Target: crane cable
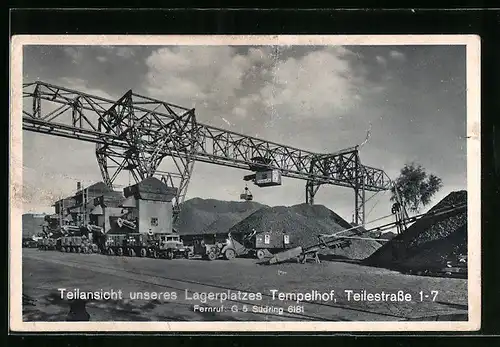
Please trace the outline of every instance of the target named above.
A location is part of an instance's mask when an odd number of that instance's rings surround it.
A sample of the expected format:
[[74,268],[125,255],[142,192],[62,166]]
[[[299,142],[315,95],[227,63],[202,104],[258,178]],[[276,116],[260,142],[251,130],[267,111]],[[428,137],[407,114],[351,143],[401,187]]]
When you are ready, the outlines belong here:
[[[375,203],[370,210],[366,215],[366,218],[367,216],[368,218],[371,213],[381,200],[381,199],[384,195],[386,192],[387,191],[383,191],[381,196],[380,194],[379,196]],[[380,192],[376,192],[374,195],[374,196],[379,193]],[[365,203],[370,200],[369,198]]]
[[[431,217],[450,212],[467,206],[467,203],[455,205],[455,204],[444,207],[431,212],[430,211],[426,213],[420,214],[412,217],[406,218],[400,222],[415,221],[422,218],[427,217]],[[393,216],[392,212],[390,215],[384,216],[358,226],[350,228],[328,235],[322,235],[329,237],[334,237],[342,233],[358,229],[374,222]],[[393,222],[381,226],[372,228],[366,231],[377,230],[381,230],[383,228],[397,224],[398,222]]]

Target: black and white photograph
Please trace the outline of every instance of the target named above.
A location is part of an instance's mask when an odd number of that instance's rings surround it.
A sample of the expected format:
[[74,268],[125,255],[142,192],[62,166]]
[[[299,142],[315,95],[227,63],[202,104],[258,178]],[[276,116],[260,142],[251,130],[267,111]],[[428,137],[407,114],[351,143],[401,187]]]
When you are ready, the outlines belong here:
[[21,36],[13,43],[12,72],[11,155],[11,218],[11,291],[11,322],[26,331],[133,331],[297,330],[320,331],[385,330],[472,330],[479,327],[480,303],[480,254],[479,39],[469,36],[404,38],[312,36],[264,37],[153,37],[66,37]]

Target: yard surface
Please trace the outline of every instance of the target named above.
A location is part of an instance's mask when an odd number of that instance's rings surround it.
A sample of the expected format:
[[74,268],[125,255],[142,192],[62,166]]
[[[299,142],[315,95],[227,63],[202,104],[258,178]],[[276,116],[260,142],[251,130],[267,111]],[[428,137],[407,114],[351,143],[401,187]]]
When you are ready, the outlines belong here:
[[[69,301],[61,296],[59,289],[87,291],[122,291],[122,300],[94,300],[87,303],[86,308],[91,321],[316,321],[386,321],[421,320],[467,320],[467,280],[461,279],[411,276],[388,270],[363,266],[354,263],[324,261],[320,264],[304,264],[290,263],[275,265],[261,265],[252,259],[243,259],[207,261],[192,259],[165,260],[161,259],[117,257],[94,254],[79,254],[23,249],[23,294],[31,302],[23,305],[23,321],[64,321],[69,311]],[[368,293],[394,293],[401,291],[412,296],[411,302],[373,302],[348,300],[345,290],[351,290],[358,293],[365,289]],[[308,302],[279,301],[277,297],[273,300],[271,290],[290,293],[309,293],[314,290],[323,293],[329,293],[334,290],[335,300]],[[251,301],[249,297],[232,300],[199,302],[191,299],[195,293],[228,293],[228,289],[232,293],[245,292],[262,293],[261,301]],[[130,295],[137,292],[162,293],[158,299],[131,299]],[[203,312],[203,307],[222,307],[222,312]],[[176,298],[165,299],[164,292],[176,293]],[[298,313],[288,312],[290,307],[303,307]],[[265,307],[269,312],[251,312]],[[420,297],[419,291],[423,291],[423,302]]]

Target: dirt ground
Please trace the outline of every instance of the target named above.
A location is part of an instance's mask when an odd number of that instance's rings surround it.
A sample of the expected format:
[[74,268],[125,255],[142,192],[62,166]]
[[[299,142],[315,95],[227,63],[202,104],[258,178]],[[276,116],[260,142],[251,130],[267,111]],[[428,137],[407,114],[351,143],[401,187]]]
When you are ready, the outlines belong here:
[[[93,254],[79,254],[23,249],[23,295],[27,301],[23,305],[23,321],[64,321],[69,311],[69,301],[61,298],[58,288],[77,289],[81,291],[122,290],[122,300],[95,300],[87,303],[87,311],[91,321],[306,321],[314,320],[327,321],[391,321],[414,320],[467,320],[467,281],[463,279],[426,277],[405,275],[394,271],[364,266],[354,263],[325,261],[320,264],[306,264],[288,263],[276,265],[261,265],[252,259],[217,260],[212,262],[193,259],[164,260],[160,259],[117,257]],[[394,293],[401,290],[412,295],[412,300],[408,302],[372,302],[348,300],[345,290]],[[235,293],[239,291],[262,293],[262,300],[256,301],[242,298],[226,302],[209,301],[205,304],[188,299],[196,292],[227,293],[228,289]],[[283,292],[306,293],[315,290],[328,293],[335,291],[335,300],[296,303],[271,298],[273,289]],[[176,292],[177,299],[136,300],[130,299],[130,292]],[[200,307],[221,307],[223,312],[201,312]],[[273,307],[272,312],[251,312],[263,307]],[[289,313],[289,307],[302,307],[301,313]],[[422,289],[429,297],[421,301],[419,293]],[[431,291],[437,291],[436,299],[432,301]],[[187,289],[189,297],[184,297]]]

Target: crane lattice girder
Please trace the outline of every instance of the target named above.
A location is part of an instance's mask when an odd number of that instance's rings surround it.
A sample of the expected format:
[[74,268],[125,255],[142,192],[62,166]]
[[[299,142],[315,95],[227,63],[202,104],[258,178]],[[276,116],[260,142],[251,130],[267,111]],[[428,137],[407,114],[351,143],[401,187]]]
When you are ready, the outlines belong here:
[[[329,184],[363,189],[367,191],[380,191],[390,189],[390,180],[383,170],[360,165],[357,146],[331,154],[319,154],[198,123],[194,118],[194,110],[136,94],[129,90],[119,101],[115,101],[38,81],[23,85],[23,98],[32,98],[33,104],[29,111],[23,105],[23,129],[91,142],[110,148],[129,150],[134,147],[139,155],[172,156],[248,170],[256,156],[270,159],[269,169],[279,169],[283,176],[307,180],[316,184]],[[44,114],[41,105],[43,99],[60,105],[57,109]],[[71,118],[66,116],[71,112]],[[192,115],[191,119],[185,115]]]

